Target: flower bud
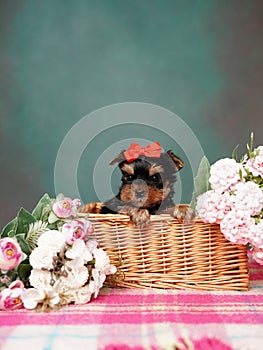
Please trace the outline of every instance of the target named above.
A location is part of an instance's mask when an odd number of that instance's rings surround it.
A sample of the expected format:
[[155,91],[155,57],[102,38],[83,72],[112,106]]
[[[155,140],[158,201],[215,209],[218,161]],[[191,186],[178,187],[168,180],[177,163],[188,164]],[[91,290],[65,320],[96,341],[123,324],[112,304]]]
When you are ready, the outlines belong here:
[[3,270],[10,270],[15,268],[19,265],[23,258],[23,254],[21,249],[18,243],[15,239],[7,237],[0,239],[0,269]]
[[66,239],[67,244],[71,245],[73,244],[75,240],[80,239],[85,240],[94,230],[92,223],[90,221],[83,219],[78,219],[70,221],[62,226],[62,232],[64,236]]
[[18,309],[23,307],[23,303],[21,297],[21,296],[24,291],[24,286],[22,282],[18,280],[19,281],[15,281],[10,284],[9,288],[4,289],[0,294],[0,310],[13,310]]
[[73,215],[73,202],[71,198],[66,197],[61,200],[55,202],[52,208],[57,217],[62,218],[67,218]]

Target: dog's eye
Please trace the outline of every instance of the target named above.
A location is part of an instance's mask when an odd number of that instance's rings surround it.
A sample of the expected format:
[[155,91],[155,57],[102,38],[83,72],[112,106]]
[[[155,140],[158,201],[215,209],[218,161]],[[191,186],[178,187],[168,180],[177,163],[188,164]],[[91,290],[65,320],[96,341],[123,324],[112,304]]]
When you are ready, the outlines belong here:
[[123,173],[123,176],[126,181],[132,181],[134,177],[134,176],[127,173]]
[[161,178],[160,174],[156,174],[152,176],[151,175],[150,179],[155,182],[159,182],[161,179]]

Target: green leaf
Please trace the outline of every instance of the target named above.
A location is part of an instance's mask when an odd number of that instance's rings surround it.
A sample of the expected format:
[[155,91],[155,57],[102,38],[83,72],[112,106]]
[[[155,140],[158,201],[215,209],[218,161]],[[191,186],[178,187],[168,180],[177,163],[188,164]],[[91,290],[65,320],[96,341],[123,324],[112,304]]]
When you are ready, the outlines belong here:
[[208,160],[207,157],[204,156],[201,161],[199,166],[197,175],[194,180],[195,193],[198,195],[199,195],[207,191],[211,188],[210,185],[209,181],[210,175],[210,165]]
[[21,233],[26,233],[28,232],[29,226],[30,224],[35,222],[36,220],[34,216],[26,210],[23,208],[21,208],[18,214],[17,218],[16,229],[15,228],[16,234]]
[[47,226],[49,230],[58,230],[58,226],[57,223],[52,223],[54,224],[48,224],[48,226]]
[[250,144],[249,149],[251,155],[253,151],[254,136],[253,132],[251,132],[250,139]]
[[29,229],[26,235],[25,240],[28,246],[31,251],[37,247],[38,238],[45,232],[50,229],[46,226],[48,225],[47,222],[43,222],[40,220],[39,220],[32,224],[30,224]]
[[25,287],[29,287],[29,279],[30,273],[32,269],[32,267],[26,259],[24,262],[20,263],[20,264],[17,269],[17,270],[19,277],[23,282],[25,286]]
[[249,155],[250,158],[254,158],[255,157],[255,153],[253,151],[254,135],[253,132],[251,132],[250,137],[250,142],[249,146],[247,143],[247,148]]
[[237,156],[237,150],[239,146],[240,145],[237,145],[232,152],[232,158],[237,161],[238,161]]
[[49,214],[48,220],[49,224],[53,224],[59,220],[59,218],[54,214],[56,213],[50,212],[50,216]]
[[50,210],[50,206],[51,200],[48,194],[46,194],[48,193],[44,194],[37,204],[35,208],[32,213],[33,216],[38,220],[43,220],[43,216],[46,215],[47,210]]
[[8,237],[12,238],[16,236],[16,232],[13,230],[12,230],[8,232]]
[[0,235],[1,239],[2,238],[9,236],[9,232],[13,230],[15,226],[17,219],[18,218],[15,218],[7,224],[3,229]]
[[206,192],[211,189],[209,181],[210,175],[210,164],[206,156],[203,156],[200,163],[196,177],[194,179],[194,191],[190,207],[194,209],[195,207],[197,197],[203,193]]
[[20,234],[16,234],[16,238],[18,243],[20,246],[22,250],[26,255],[30,255],[31,254],[31,250],[28,245],[25,239],[25,233],[18,233]]

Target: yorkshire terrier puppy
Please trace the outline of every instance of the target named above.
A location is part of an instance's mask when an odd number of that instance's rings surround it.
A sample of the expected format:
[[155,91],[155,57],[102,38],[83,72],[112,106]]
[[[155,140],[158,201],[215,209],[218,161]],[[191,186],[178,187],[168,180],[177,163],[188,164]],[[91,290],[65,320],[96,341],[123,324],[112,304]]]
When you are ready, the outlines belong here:
[[[143,148],[139,144],[133,143],[127,151],[122,151],[116,158],[111,161],[111,166],[117,162],[122,173],[122,183],[118,194],[113,198],[105,202],[103,206],[100,210],[101,214],[118,213],[128,214],[135,225],[141,227],[146,226],[149,222],[151,214],[158,214],[167,213],[181,220],[191,220],[195,212],[186,205],[175,205],[173,200],[174,192],[174,184],[176,180],[176,174],[184,165],[183,161],[170,150],[165,153],[161,153],[161,148],[160,143],[156,142]],[[87,204],[81,211],[90,211],[91,205]]]

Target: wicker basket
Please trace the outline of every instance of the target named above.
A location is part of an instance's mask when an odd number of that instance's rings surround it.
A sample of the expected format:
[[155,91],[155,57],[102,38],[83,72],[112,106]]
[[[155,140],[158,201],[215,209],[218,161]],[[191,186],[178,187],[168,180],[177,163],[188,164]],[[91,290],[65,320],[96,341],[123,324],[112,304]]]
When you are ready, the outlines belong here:
[[197,218],[190,224],[184,224],[168,215],[152,215],[150,225],[142,230],[134,226],[127,215],[116,215],[89,214],[89,219],[95,226],[94,238],[98,240],[101,246],[108,254],[112,264],[117,265],[118,271],[112,278],[107,280],[107,285],[111,287],[150,288],[162,288],[212,290],[248,290],[249,282],[248,260],[246,246],[232,244],[226,240],[217,225],[206,224]]

